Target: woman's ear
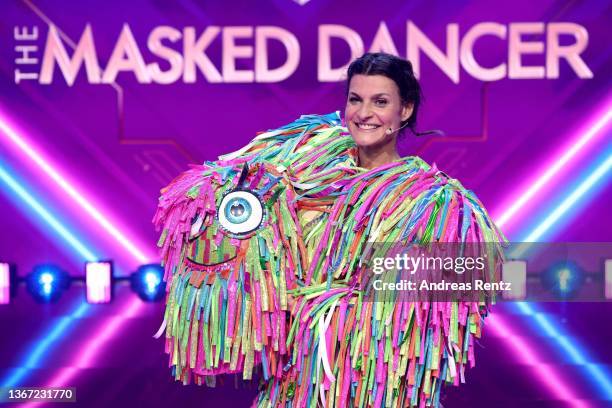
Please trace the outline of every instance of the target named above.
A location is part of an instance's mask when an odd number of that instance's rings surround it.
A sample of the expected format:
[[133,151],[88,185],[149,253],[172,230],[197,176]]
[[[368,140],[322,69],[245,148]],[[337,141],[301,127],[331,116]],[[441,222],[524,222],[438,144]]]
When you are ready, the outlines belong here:
[[414,107],[414,103],[410,102],[408,102],[402,106],[401,115],[401,121],[403,122],[410,118],[412,114]]

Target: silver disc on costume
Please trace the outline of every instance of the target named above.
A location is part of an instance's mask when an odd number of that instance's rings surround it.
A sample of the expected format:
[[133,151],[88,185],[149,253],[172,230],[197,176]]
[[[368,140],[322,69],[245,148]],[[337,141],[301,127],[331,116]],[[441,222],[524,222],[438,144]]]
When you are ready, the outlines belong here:
[[264,216],[263,206],[258,196],[248,191],[239,190],[231,192],[223,197],[218,209],[218,219],[221,226],[227,231],[233,234],[240,235],[247,234],[257,229],[260,225]]

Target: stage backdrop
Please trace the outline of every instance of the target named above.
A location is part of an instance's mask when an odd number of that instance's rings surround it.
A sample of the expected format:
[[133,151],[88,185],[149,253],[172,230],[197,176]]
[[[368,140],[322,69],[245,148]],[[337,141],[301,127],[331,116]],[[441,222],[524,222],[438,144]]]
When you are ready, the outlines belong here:
[[[0,261],[16,264],[18,276],[25,276],[35,265],[52,262],[73,275],[83,275],[83,263],[88,258],[113,260],[117,276],[126,276],[142,264],[158,261],[155,245],[158,236],[151,224],[160,189],[191,163],[201,163],[241,147],[259,132],[291,122],[302,114],[343,112],[345,103],[344,69],[350,60],[364,52],[382,50],[412,59],[426,96],[418,117],[418,130],[441,129],[446,135],[416,138],[407,132],[400,145],[402,155],[419,155],[474,191],[511,240],[521,241],[599,168],[599,178],[537,239],[545,241],[611,241],[610,166],[600,169],[612,152],[609,123],[611,104],[610,4],[606,1],[534,1],[487,2],[269,0],[253,1],[123,1],[75,2],[40,0],[2,0],[0,22]],[[34,344],[44,327],[34,321],[69,314],[68,299],[81,302],[83,289],[73,288],[56,312],[40,311],[22,288],[11,306],[0,306],[3,320],[19,328],[20,337],[2,336],[6,374],[21,366],[26,344]],[[138,345],[113,343],[112,350],[132,347],[134,354],[115,355],[116,371],[134,361],[139,376],[151,369],[160,381],[167,381],[161,342],[150,339],[161,319],[160,305],[144,307],[134,315],[145,319],[127,329],[149,354],[140,357]],[[583,309],[568,307],[559,312],[579,326],[567,329],[591,349],[593,361],[609,364],[611,357],[599,336],[581,328],[585,319],[610,327],[610,317],[593,317],[593,311],[611,307],[586,305]],[[505,380],[530,397],[555,400],[544,388],[530,386],[514,368],[505,368]],[[515,215],[505,211],[547,171],[557,165],[563,168],[539,187]],[[504,353],[503,336],[492,337],[482,362]],[[54,367],[69,365],[66,359],[43,363],[38,384],[53,373]],[[604,398],[588,386],[589,378],[575,374],[584,398]],[[491,391],[488,401],[517,398],[512,391]],[[468,393],[465,401],[478,401],[478,387],[468,384]],[[110,319],[120,306],[99,313]],[[70,350],[61,343],[48,353]],[[477,378],[490,385],[485,371]],[[496,371],[494,361],[484,366]],[[117,291],[129,299],[129,291]],[[130,391],[114,391],[125,397]]]

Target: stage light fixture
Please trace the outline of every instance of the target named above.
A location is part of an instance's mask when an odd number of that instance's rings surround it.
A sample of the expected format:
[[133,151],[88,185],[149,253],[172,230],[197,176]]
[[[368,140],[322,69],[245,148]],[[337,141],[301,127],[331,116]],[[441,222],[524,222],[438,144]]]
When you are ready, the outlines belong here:
[[112,298],[112,283],[113,279],[112,272],[112,262],[86,262],[86,283],[87,303],[109,303]]
[[518,260],[503,262],[502,269],[502,280],[511,284],[510,291],[502,291],[502,298],[509,300],[521,300],[525,299],[526,295],[527,265],[526,261]]
[[37,301],[46,303],[58,300],[64,290],[68,288],[70,284],[70,277],[63,271],[55,265],[40,265],[35,267],[33,271],[27,276],[26,280],[27,290]]
[[0,304],[9,304],[10,302],[11,279],[10,274],[10,265],[7,263],[0,263]]
[[606,261],[605,259],[604,277],[605,297],[607,299],[612,299],[612,259],[607,259]]
[[158,301],[162,299],[165,292],[165,282],[163,282],[163,277],[164,271],[160,264],[148,264],[139,267],[137,271],[131,275],[131,287],[138,295],[142,299],[146,301]]
[[578,290],[581,286],[584,280],[583,274],[579,267],[574,263],[569,261],[563,260],[552,265],[543,275],[544,282],[543,283],[546,289],[550,291],[558,297],[564,299],[572,297]]

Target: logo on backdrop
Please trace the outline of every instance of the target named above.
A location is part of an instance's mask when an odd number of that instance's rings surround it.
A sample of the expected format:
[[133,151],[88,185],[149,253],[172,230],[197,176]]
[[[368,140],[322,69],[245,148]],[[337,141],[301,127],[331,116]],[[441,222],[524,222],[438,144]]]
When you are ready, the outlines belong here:
[[[194,83],[200,81],[211,83],[264,83],[281,82],[291,77],[302,63],[310,65],[311,61],[302,61],[300,41],[292,32],[278,26],[209,26],[202,29],[189,26],[181,29],[169,26],[157,26],[150,31],[145,44],[138,44],[128,23],[124,24],[117,36],[111,56],[101,55],[97,49],[93,27],[88,24],[84,28],[79,39],[74,43],[53,25],[46,27],[46,34],[37,26],[14,26],[15,58],[14,82],[33,81],[43,85],[61,81],[72,87],[80,73],[90,84],[109,84],[124,76],[132,76],[141,84]],[[368,51],[382,51],[405,57],[411,61],[418,77],[423,58],[429,59],[455,84],[467,76],[483,81],[495,81],[503,79],[557,79],[562,60],[578,78],[592,78],[593,74],[581,55],[588,46],[588,31],[581,25],[569,22],[525,22],[505,24],[490,22],[481,22],[461,31],[458,24],[447,24],[444,44],[436,44],[413,21],[406,21],[406,50],[400,53],[385,22],[380,22],[373,39],[364,39],[359,32],[347,26],[335,24],[322,24],[318,26],[316,69],[318,82],[341,81],[350,61]],[[504,57],[493,66],[483,66],[475,45],[484,37],[488,37],[508,49]],[[274,42],[283,47],[285,56],[280,65],[271,68],[270,49]],[[351,56],[345,62],[332,64],[332,56],[348,48]],[[545,62],[539,65],[525,63],[526,55],[539,56]],[[221,58],[217,61],[207,53],[215,46],[221,46]]]

